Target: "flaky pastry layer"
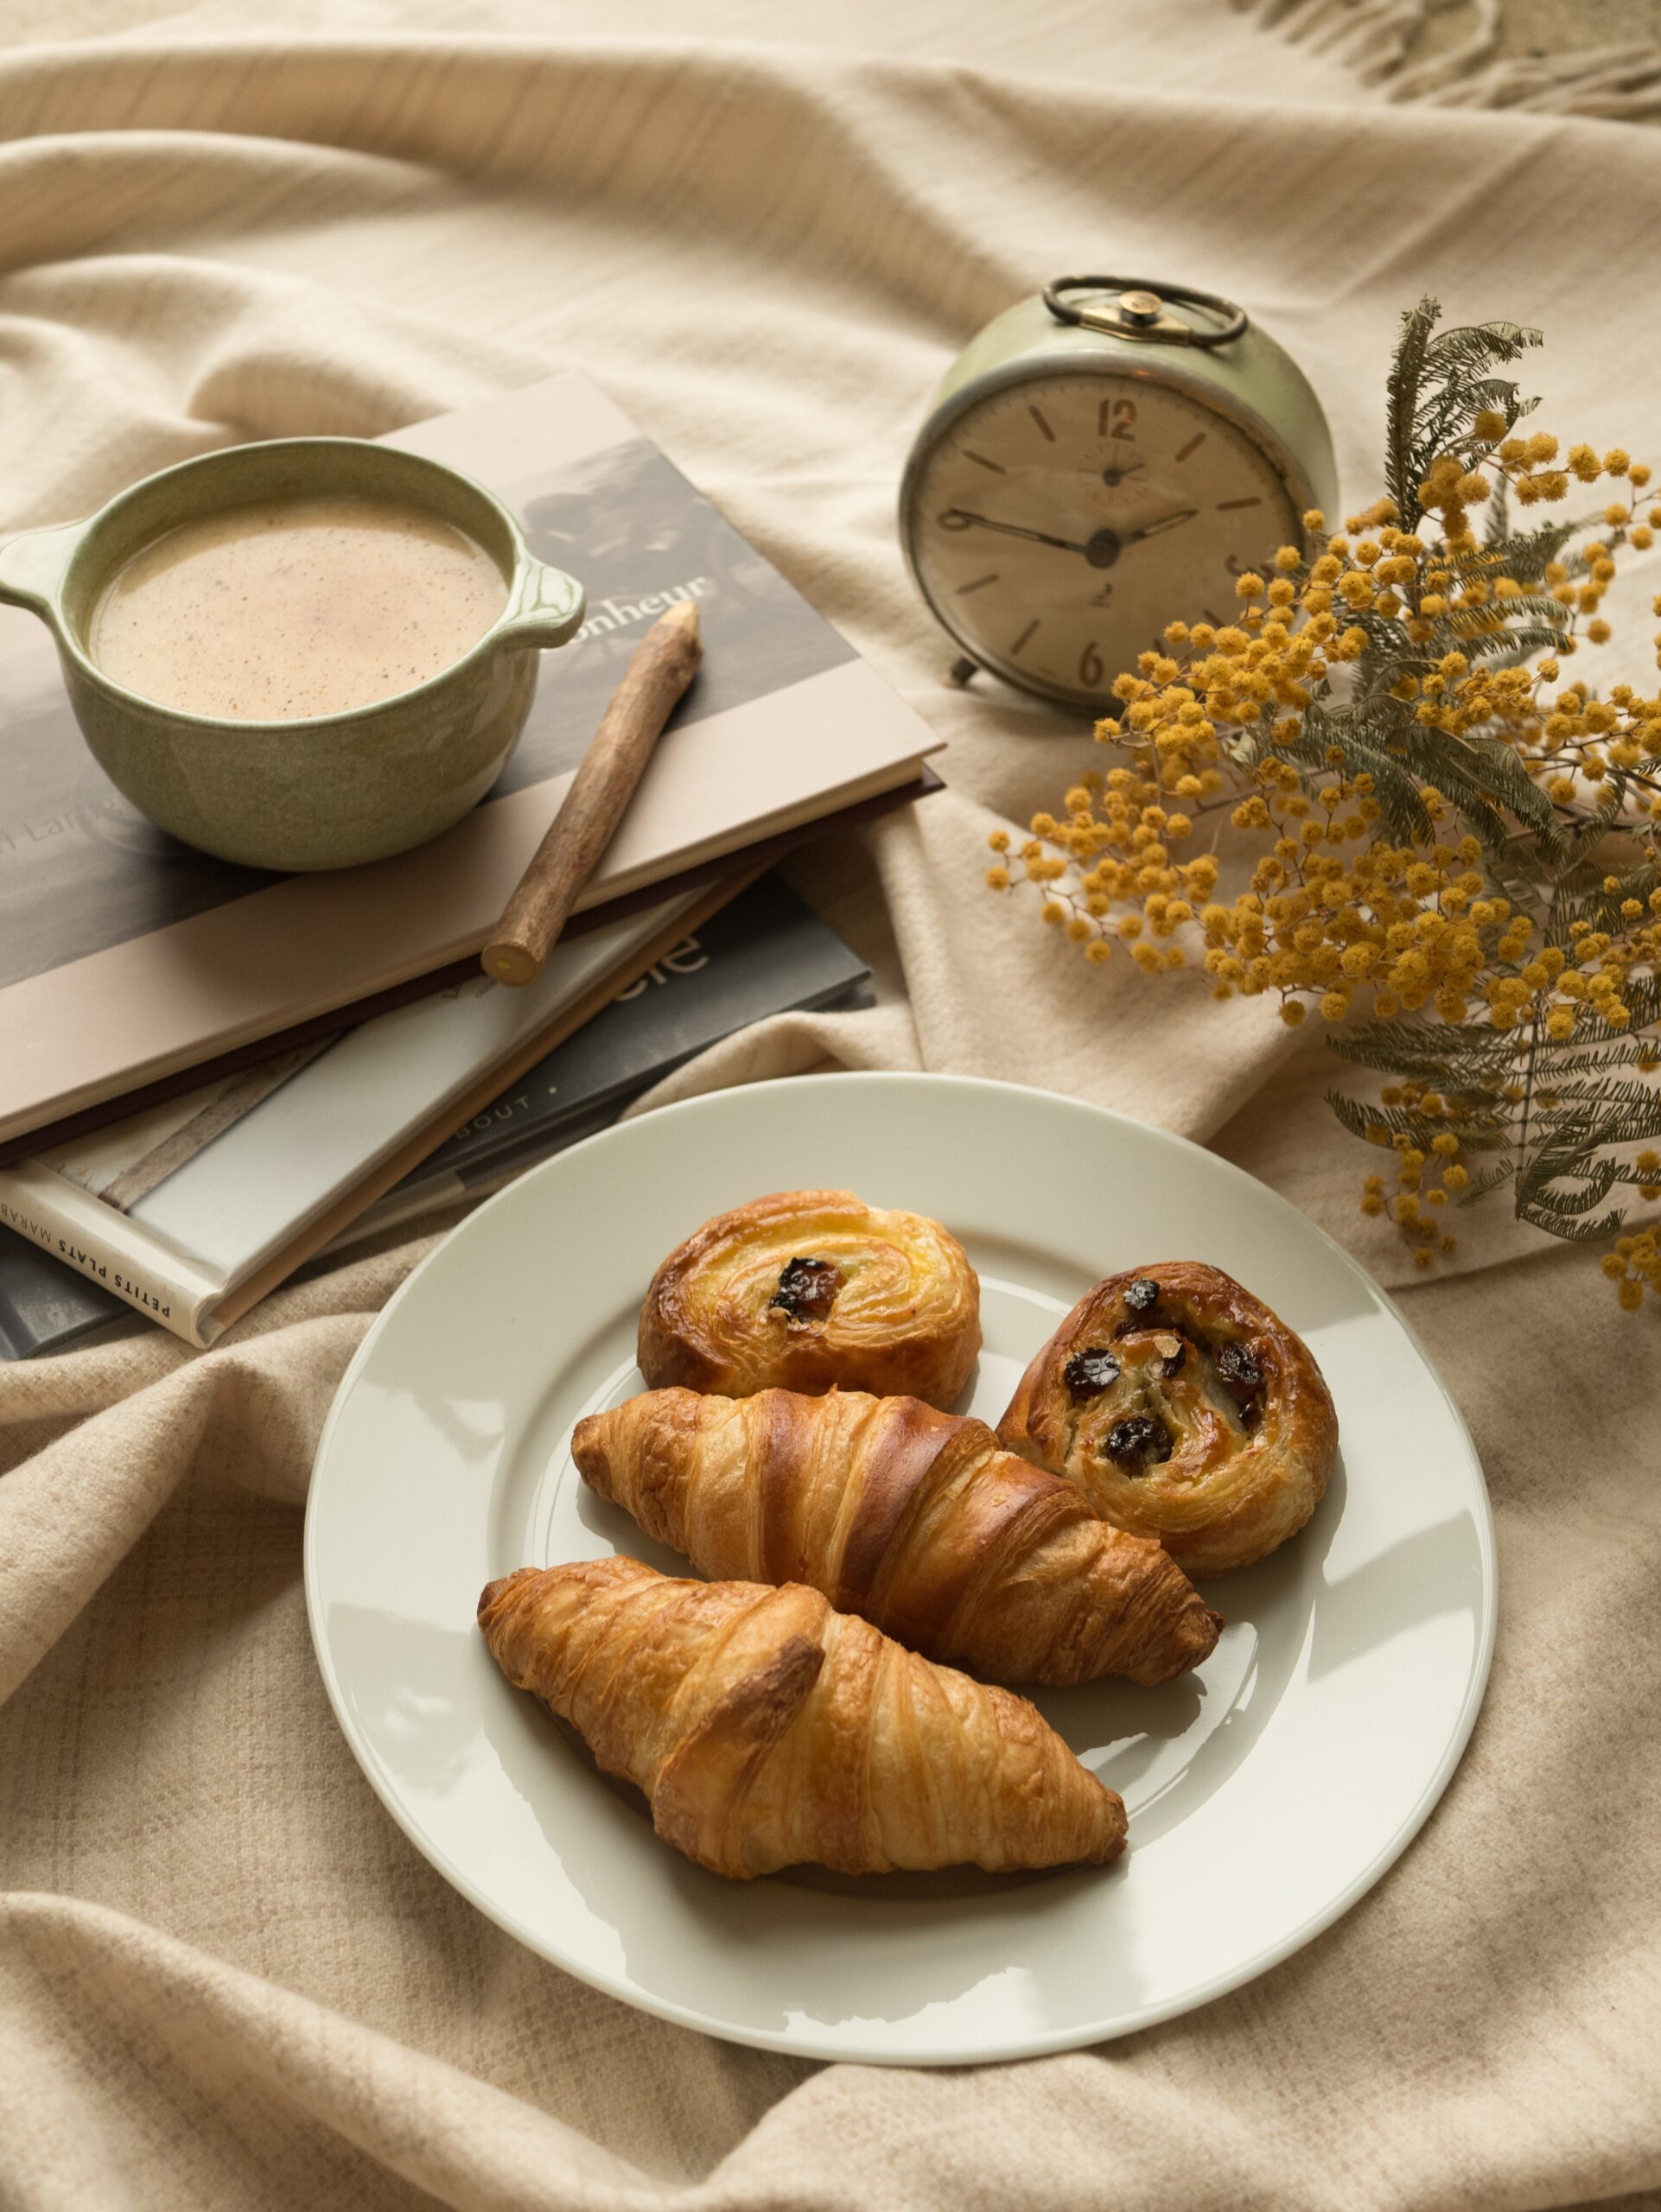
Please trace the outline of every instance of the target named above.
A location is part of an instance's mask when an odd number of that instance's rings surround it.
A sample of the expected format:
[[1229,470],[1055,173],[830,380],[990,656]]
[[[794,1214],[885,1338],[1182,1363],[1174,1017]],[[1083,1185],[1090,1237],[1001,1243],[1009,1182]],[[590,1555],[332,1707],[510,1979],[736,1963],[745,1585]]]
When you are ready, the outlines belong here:
[[983,1421],[941,1413],[915,1399],[838,1391],[816,1397],[772,1389],[741,1400],[673,1389],[644,1394],[576,1425],[572,1455],[589,1484],[710,1576],[806,1584],[932,1660],[967,1666],[996,1681],[1064,1685],[1116,1674],[1151,1684],[1189,1670],[1211,1653],[1221,1624],[1159,1543],[1115,1529],[1095,1514],[1079,1488],[1004,1451]]
[[1335,1459],[1339,1426],[1330,1394],[1308,1346],[1266,1306],[1221,1270],[1197,1262],[1171,1262],[1130,1269],[1102,1281],[1072,1310],[1029,1365],[997,1431],[1006,1447],[1077,1484],[1099,1516],[1119,1528],[1157,1539],[1187,1572],[1203,1577],[1263,1558],[1305,1524],[1325,1491]]
[[854,1874],[973,1864],[994,1872],[1114,1859],[1125,1842],[1125,1809],[1024,1700],[907,1652],[858,1617],[837,1614],[821,1594],[803,1586],[673,1580],[620,1556],[543,1570],[526,1567],[487,1586],[479,1601],[479,1624],[503,1673],[576,1726],[601,1766],[645,1792],[658,1833],[695,1861],[722,1875],[744,1879],[805,1861]]
[[872,1208],[847,1191],[801,1191],[772,1194],[705,1223],[662,1263],[647,1290],[640,1320],[637,1355],[650,1388],[679,1386],[737,1397],[771,1387],[817,1395],[835,1387],[919,1398],[945,1408],[963,1392],[981,1345],[978,1281],[960,1245],[939,1224],[919,1214]]

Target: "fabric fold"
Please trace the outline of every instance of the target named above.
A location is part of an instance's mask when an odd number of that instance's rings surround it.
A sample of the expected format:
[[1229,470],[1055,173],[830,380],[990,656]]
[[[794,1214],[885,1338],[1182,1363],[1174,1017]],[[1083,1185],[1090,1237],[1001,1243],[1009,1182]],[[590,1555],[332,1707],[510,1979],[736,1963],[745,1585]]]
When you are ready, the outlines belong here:
[[[1366,1160],[1322,1103],[1339,1065],[1259,1001],[1213,1004],[1201,979],[1087,968],[1021,898],[983,888],[988,830],[1023,827],[1096,762],[1087,721],[978,677],[965,687],[907,577],[894,523],[900,472],[939,375],[984,320],[1065,270],[1166,276],[1242,299],[1302,364],[1332,418],[1346,498],[1376,495],[1385,360],[1401,309],[1431,290],[1454,321],[1501,315],[1545,326],[1541,422],[1565,435],[1642,449],[1661,182],[1654,137],[1608,122],[1399,104],[1310,35],[1332,10],[1237,11],[1226,0],[1030,1],[854,0],[833,11],[711,1],[507,0],[217,0],[169,23],[144,0],[64,0],[53,46],[0,45],[0,532],[87,512],[131,477],[229,441],[318,429],[371,435],[572,365],[604,386],[948,740],[945,794],[798,857],[789,876],[874,968],[870,1010],[783,1017],[716,1048],[643,1103],[824,1065],[945,1069],[1055,1088],[1210,1143],[1274,1183],[1393,1286],[1412,1278],[1399,1247],[1356,1209]],[[589,2212],[1056,2212],[1120,2202],[1142,2212],[1504,2212],[1661,2202],[1661,1967],[1654,1904],[1661,1783],[1649,1737],[1661,1681],[1651,1614],[1661,1560],[1651,1316],[1621,1316],[1588,1258],[1474,1214],[1453,1272],[1403,1290],[1403,1306],[1473,1427],[1496,1503],[1505,1607],[1490,1697],[1461,1772],[1422,1834],[1374,1891],[1308,1948],[1233,1995],[1114,2047],[1009,2068],[934,2074],[805,2065],[637,2015],[520,1948],[429,1867],[384,1811],[335,1727],[304,1621],[301,1508],[331,1394],[374,1315],[445,1224],[309,1269],[206,1355],[143,1334],[0,1376],[0,2201],[33,2212],[210,2203],[220,2212],[521,2206]],[[1611,594],[1617,638],[1596,673],[1650,681],[1654,556]],[[1635,62],[1588,66],[1583,104],[1635,113],[1651,95]],[[0,836],[56,836],[8,797],[0,736]],[[1488,60],[1427,86],[1427,97],[1476,97]]]

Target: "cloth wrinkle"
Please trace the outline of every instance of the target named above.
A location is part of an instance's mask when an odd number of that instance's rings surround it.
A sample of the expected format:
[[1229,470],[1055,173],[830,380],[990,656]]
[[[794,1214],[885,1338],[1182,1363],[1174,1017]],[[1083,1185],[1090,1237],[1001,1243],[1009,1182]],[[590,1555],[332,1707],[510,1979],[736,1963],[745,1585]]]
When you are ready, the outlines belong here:
[[[373,1318],[456,1212],[314,1262],[204,1354],[152,1330],[0,1371],[0,2206],[18,2210],[643,2212],[1661,2212],[1661,1936],[1654,1910],[1661,1787],[1644,1720],[1661,1699],[1652,1596],[1661,1569],[1650,1331],[1618,1313],[1593,1262],[1481,1207],[1459,1217],[1460,1253],[1429,1281],[1358,1204],[1367,1161],[1324,1101],[1346,1070],[1264,1001],[1212,1002],[1200,979],[1087,966],[1022,895],[984,889],[988,832],[1055,809],[1094,753],[1087,721],[978,677],[964,688],[907,576],[893,521],[901,468],[935,380],[984,319],[1066,270],[1161,274],[1243,299],[1306,367],[1332,419],[1347,498],[1376,495],[1384,366],[1400,311],[1429,289],[1456,322],[1499,314],[1545,325],[1543,425],[1640,450],[1646,308],[1609,270],[1646,267],[1661,221],[1654,140],[1607,119],[1661,111],[1645,52],[1609,47],[1556,71],[1497,53],[1486,1],[1455,54],[1416,59],[1422,0],[1124,0],[1093,11],[1068,0],[846,0],[834,11],[728,0],[211,0],[169,22],[156,0],[55,0],[51,46],[0,33],[0,532],[87,511],[134,476],[230,441],[314,430],[369,435],[570,365],[595,378],[947,739],[942,794],[794,855],[783,873],[873,968],[870,1008],[778,1015],[678,1068],[631,1110],[813,1069],[926,1068],[1041,1084],[1204,1141],[1278,1189],[1395,1289],[1473,1430],[1496,1507],[1504,1610],[1489,1699],[1452,1788],[1400,1863],[1325,1936],[1243,1990],[1118,2044],[1008,2068],[924,2071],[816,2064],[727,2045],[629,2009],[522,1949],[450,1888],[387,1816],[335,1726],[304,1618],[301,1510],[330,1399]],[[1657,585],[1654,559],[1616,584],[1606,682]]]

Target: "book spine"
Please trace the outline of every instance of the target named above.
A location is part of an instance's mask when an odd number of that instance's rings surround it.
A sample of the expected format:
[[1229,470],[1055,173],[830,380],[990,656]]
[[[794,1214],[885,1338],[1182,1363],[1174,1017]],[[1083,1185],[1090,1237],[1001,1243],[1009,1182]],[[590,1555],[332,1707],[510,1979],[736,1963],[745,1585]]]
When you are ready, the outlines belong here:
[[162,1246],[152,1232],[139,1230],[117,1211],[40,1164],[26,1160],[0,1171],[0,1224],[194,1346],[205,1348],[222,1332],[213,1312],[225,1290],[225,1283],[186,1255]]

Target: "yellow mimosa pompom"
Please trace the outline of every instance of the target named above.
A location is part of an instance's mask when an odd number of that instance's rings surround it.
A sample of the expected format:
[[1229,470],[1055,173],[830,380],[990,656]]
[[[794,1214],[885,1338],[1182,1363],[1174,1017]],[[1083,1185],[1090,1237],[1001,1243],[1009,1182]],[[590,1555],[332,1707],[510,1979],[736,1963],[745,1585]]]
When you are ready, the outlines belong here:
[[[1588,1190],[1613,1161],[1614,1196],[1661,1203],[1661,1149],[1632,1160],[1598,1132],[1643,1103],[1637,1088],[1661,1068],[1661,689],[1631,676],[1601,692],[1565,673],[1576,649],[1610,640],[1604,607],[1626,550],[1652,550],[1661,517],[1634,504],[1651,472],[1625,452],[1510,427],[1528,403],[1495,396],[1512,338],[1485,325],[1464,332],[1454,358],[1423,350],[1437,316],[1430,302],[1410,315],[1420,410],[1392,464],[1419,499],[1408,516],[1389,498],[1365,504],[1333,535],[1320,509],[1303,513],[1303,538],[1235,580],[1236,620],[1151,606],[1154,643],[1117,642],[1112,714],[1094,726],[1111,753],[1102,773],[1072,773],[1060,810],[1034,815],[1029,838],[990,832],[989,887],[1026,886],[1044,921],[1098,966],[1122,943],[1149,979],[1195,966],[1213,1000],[1269,998],[1287,1027],[1363,1019],[1366,1064],[1412,1071],[1382,1087],[1380,1113],[1350,1123],[1391,1161],[1391,1179],[1369,1178],[1361,1210],[1393,1223],[1422,1269],[1456,1248],[1439,1225],[1452,1202],[1522,1191],[1586,1127]],[[1624,1306],[1661,1301],[1661,1221],[1620,1237],[1613,1272]],[[1595,522],[1565,518],[1548,547],[1495,499],[1548,505],[1607,476],[1613,495]],[[1563,1233],[1591,1225],[1569,1206]]]

